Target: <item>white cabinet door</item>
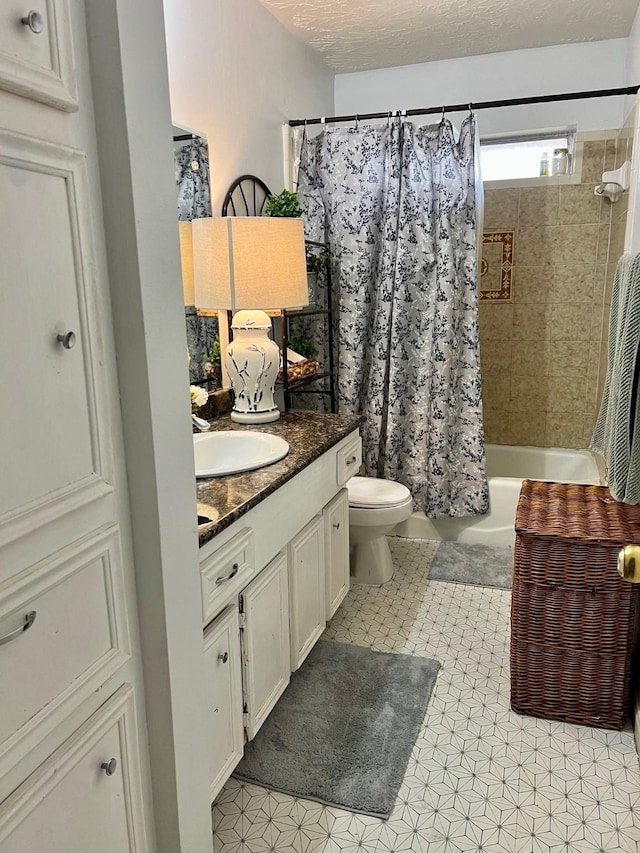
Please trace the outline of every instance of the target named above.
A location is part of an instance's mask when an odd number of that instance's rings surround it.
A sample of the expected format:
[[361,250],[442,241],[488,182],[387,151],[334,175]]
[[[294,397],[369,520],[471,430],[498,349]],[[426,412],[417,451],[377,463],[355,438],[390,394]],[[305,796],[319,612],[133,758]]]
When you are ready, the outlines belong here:
[[[85,157],[81,152],[0,130],[0,231],[2,344],[3,366],[0,376],[0,397],[5,415],[0,426],[0,446],[3,450],[2,487],[0,498],[0,546],[96,501],[113,490],[110,436],[116,427],[107,404],[101,343],[104,333],[99,326],[93,252],[89,230],[90,212]],[[104,520],[96,517],[96,527]],[[0,576],[8,570],[3,564]]]
[[350,583],[349,556],[349,507],[347,490],[343,489],[324,509],[325,529],[326,589],[326,620],[330,620],[335,613],[349,591]]
[[3,0],[0,11],[0,88],[19,94],[67,111],[75,110],[78,106],[68,2],[64,0],[37,0],[32,7],[21,0]]
[[324,543],[324,521],[322,516],[316,516],[288,545],[291,645],[291,666],[293,671],[298,669],[325,628],[325,566]]
[[290,678],[289,607],[287,565],[286,555],[282,553],[277,556],[241,594],[242,622],[241,634],[242,638],[244,689],[246,712],[245,724],[249,741],[253,738],[287,686]]
[[209,739],[211,794],[213,800],[242,756],[244,748],[240,645],[238,611],[234,605],[218,617],[205,632],[204,638],[205,650],[205,666],[208,708],[210,717],[210,732]]
[[84,850],[93,853],[143,853],[148,849],[141,812],[140,797],[141,780],[137,759],[135,726],[133,722],[133,688],[126,684],[0,805],[0,848],[3,853],[20,853],[45,850],[49,853],[79,853]]

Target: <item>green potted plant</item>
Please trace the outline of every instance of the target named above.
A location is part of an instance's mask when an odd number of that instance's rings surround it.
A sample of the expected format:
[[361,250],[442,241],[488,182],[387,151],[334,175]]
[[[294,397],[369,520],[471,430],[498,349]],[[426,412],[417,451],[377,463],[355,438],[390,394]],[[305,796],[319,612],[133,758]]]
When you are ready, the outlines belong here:
[[205,371],[208,376],[214,376],[217,380],[220,387],[222,386],[221,357],[220,337],[218,333],[207,355],[205,363]]
[[293,332],[287,343],[290,349],[308,359],[313,359],[317,354],[317,349],[312,339],[307,335],[300,331]]
[[271,195],[267,201],[266,212],[267,216],[275,217],[296,218],[303,216],[303,211],[298,200],[296,193],[286,189],[277,195]]

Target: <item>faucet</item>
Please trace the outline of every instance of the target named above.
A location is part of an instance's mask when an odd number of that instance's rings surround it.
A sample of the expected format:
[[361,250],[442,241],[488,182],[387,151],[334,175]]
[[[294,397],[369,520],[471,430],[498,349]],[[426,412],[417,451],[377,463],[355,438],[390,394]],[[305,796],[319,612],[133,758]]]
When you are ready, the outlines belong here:
[[210,424],[205,420],[196,416],[193,412],[192,414],[192,421],[198,430],[203,431],[208,431],[210,428]]

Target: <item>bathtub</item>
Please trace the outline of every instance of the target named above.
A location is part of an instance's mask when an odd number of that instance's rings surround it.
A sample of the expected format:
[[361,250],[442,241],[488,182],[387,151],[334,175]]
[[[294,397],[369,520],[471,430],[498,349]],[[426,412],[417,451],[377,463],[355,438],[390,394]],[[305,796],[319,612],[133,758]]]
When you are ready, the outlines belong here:
[[514,524],[518,499],[523,478],[594,484],[604,482],[597,458],[589,451],[552,448],[524,447],[500,445],[486,445],[486,460],[489,491],[490,509],[486,515],[457,518],[427,519],[423,512],[414,512],[408,521],[398,526],[394,531],[396,535],[412,538],[444,540],[504,547],[513,546],[515,539]]

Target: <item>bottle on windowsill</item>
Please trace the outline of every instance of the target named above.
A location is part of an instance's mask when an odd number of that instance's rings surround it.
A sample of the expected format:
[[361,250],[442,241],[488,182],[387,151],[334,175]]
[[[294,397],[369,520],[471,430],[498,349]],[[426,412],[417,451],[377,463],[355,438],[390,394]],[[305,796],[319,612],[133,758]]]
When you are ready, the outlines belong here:
[[549,175],[549,157],[547,152],[543,152],[543,154],[540,163],[540,168],[539,173],[541,177],[545,177]]

